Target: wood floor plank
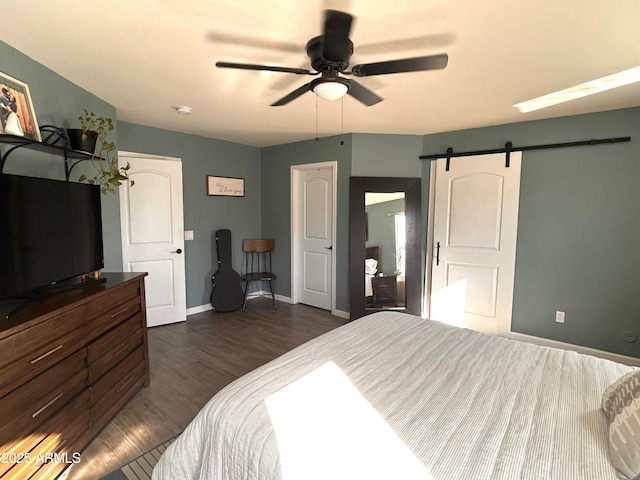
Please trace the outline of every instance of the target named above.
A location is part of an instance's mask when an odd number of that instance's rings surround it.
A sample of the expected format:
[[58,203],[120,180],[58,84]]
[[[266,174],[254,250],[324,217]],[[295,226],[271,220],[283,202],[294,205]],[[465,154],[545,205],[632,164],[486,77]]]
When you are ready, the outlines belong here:
[[167,439],[181,432],[210,398],[222,388],[237,378],[300,345],[347,322],[323,310],[298,304],[294,305],[280,303],[275,311],[271,299],[257,298],[248,301],[246,311],[224,312],[209,311],[190,316],[185,322],[149,329],[149,345],[151,384],[136,394],[95,438],[82,453],[80,463],[72,467],[68,473],[68,480],[98,479],[148,451]]

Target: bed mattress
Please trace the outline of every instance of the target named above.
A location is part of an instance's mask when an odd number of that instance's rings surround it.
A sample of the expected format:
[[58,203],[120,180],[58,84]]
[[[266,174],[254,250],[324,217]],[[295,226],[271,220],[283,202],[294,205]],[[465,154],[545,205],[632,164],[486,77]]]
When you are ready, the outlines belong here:
[[632,367],[579,353],[514,341],[395,312],[380,312],[361,318],[309,342],[233,382],[214,396],[161,458],[153,473],[154,480],[203,479],[230,480],[275,480],[381,478],[452,480],[617,480],[608,455],[607,420],[599,405],[603,391]]

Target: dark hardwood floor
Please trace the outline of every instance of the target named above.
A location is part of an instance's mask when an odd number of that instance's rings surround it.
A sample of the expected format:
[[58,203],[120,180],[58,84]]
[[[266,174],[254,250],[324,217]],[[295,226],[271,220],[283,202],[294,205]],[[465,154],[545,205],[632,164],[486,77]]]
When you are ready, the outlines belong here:
[[139,392],[100,433],[82,453],[81,462],[70,469],[67,479],[97,479],[123,465],[167,439],[181,432],[210,398],[227,384],[246,373],[315,337],[348,322],[327,312],[309,306],[280,303],[276,312],[269,298],[259,298],[248,301],[246,310],[226,313],[210,311],[190,316],[185,322],[149,329],[151,384]]

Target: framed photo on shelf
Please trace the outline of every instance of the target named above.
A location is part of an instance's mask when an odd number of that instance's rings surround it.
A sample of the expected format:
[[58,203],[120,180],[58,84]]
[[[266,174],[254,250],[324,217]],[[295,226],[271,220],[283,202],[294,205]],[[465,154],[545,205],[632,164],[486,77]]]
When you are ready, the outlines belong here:
[[244,178],[225,177],[217,176],[207,176],[207,196],[222,196],[245,197],[245,182]]
[[22,136],[37,141],[41,141],[41,137],[28,85],[6,74],[0,72],[0,133]]

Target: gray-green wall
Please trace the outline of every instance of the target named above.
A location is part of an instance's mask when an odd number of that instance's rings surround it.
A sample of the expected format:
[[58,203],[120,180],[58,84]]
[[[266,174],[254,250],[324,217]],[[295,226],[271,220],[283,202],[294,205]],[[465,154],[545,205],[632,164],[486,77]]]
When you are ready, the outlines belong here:
[[[75,128],[79,127],[78,116],[82,115],[85,108],[101,116],[116,118],[115,108],[107,103],[23,54],[0,40],[0,71],[21,81],[28,84],[37,120],[39,125],[52,125]],[[32,151],[25,152],[17,151],[8,158],[3,171],[9,173],[57,179],[65,179],[64,161],[62,157],[56,157]],[[122,253],[121,248],[119,202],[117,196],[110,195],[102,198],[105,265],[105,270],[122,270]],[[93,176],[90,162],[85,162],[73,170],[72,179],[83,173]],[[117,141],[117,129],[110,134],[110,140]]]
[[277,276],[276,286],[278,294],[291,296],[291,169],[293,165],[337,161],[337,243],[333,251],[336,256],[336,309],[348,312],[348,203],[349,177],[351,173],[351,135],[344,135],[277,146],[264,148],[261,152],[262,162],[262,237],[275,239],[275,250],[273,256],[274,272]]
[[[194,240],[184,242],[187,283],[187,308],[208,305],[211,292],[211,277],[217,269],[217,256],[215,252],[215,231],[225,228],[232,232],[232,252],[234,269],[240,273],[242,261],[242,238],[261,238],[261,174],[260,150],[254,147],[208,138],[123,122],[118,122],[118,149],[125,151],[181,158],[182,162],[184,214],[184,229],[194,231]],[[206,175],[245,178],[245,197],[206,196]]]
[[378,266],[378,272],[387,275],[393,275],[396,269],[396,241],[395,214],[405,211],[405,203],[404,199],[393,200],[374,204],[366,206],[367,220],[367,236],[366,247],[375,246],[380,247],[380,260]]
[[[196,240],[185,242],[185,255],[187,278],[187,307],[195,307],[208,304],[211,287],[211,277],[216,268],[215,244],[212,237],[216,229],[229,228],[233,233],[234,268],[239,270],[241,262],[241,238],[260,237],[261,226],[260,207],[261,188],[260,167],[260,150],[254,147],[116,121],[116,129],[109,135],[120,150],[179,157],[183,164],[184,204],[185,229],[194,231]],[[48,124],[65,127],[79,127],[77,119],[84,108],[106,117],[116,119],[116,111],[114,107],[4,43],[0,42],[1,71],[28,84],[39,125]],[[122,269],[122,258],[119,195],[105,195],[102,202],[105,255],[105,270],[117,271]],[[64,164],[62,158],[29,151],[13,153],[6,163],[3,172],[60,179],[64,179]],[[206,192],[206,175],[232,176],[245,178],[245,197],[207,197]],[[72,181],[83,173],[91,173],[90,161],[73,169]]]
[[[508,141],[520,146],[592,139],[631,136],[631,142],[608,145],[523,152],[512,331],[632,356],[640,357],[640,342],[630,344],[622,341],[622,331],[632,331],[640,335],[640,223],[637,218],[640,201],[640,107],[607,112],[429,135],[423,138],[423,154],[442,153],[450,146],[458,152],[502,147]],[[564,324],[554,322],[556,310],[567,312]],[[424,161],[423,180],[428,177],[429,161]]]
[[[640,149],[637,137],[640,127],[640,107],[601,113],[420,136],[402,135],[352,134],[259,149],[237,144],[121,122],[112,136],[121,150],[180,157],[183,162],[185,229],[195,231],[195,241],[185,242],[187,269],[187,307],[207,305],[215,259],[212,235],[219,228],[230,228],[234,236],[234,267],[239,269],[240,239],[256,236],[276,239],[275,265],[278,293],[290,296],[290,169],[292,165],[330,161],[338,162],[337,275],[336,309],[348,311],[348,177],[353,176],[398,176],[422,178],[423,231],[426,231],[430,162],[417,160],[419,155],[442,152],[451,146],[457,151],[497,148],[512,140],[515,146],[596,138],[631,136],[632,142],[605,146],[524,152],[523,159],[513,319],[513,331],[640,357],[640,343],[628,344],[621,340],[622,331],[640,332],[640,248],[640,224],[636,210],[640,204]],[[1,71],[28,83],[39,123],[73,127],[83,108],[115,119],[115,108],[0,41]],[[106,269],[121,269],[119,201],[116,195],[103,198]],[[5,172],[56,178],[63,178],[64,170],[61,159],[31,154],[14,156],[6,163]],[[205,175],[239,176],[247,179],[245,198],[206,197]],[[554,323],[556,309],[567,312],[565,324]],[[424,257],[426,238],[423,234],[422,247]]]

